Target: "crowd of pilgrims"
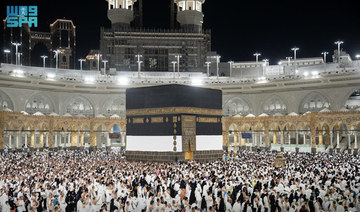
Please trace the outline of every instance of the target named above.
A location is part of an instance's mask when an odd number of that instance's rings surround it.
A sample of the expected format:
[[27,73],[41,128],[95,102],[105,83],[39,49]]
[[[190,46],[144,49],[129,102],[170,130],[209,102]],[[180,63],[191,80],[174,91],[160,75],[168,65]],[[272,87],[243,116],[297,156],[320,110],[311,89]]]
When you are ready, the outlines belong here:
[[275,168],[273,164],[276,154],[271,152],[253,152],[225,153],[222,160],[210,162],[188,162],[158,163],[128,162],[122,153],[101,151],[92,152],[80,151],[61,151],[61,152],[7,153],[0,156],[0,211],[52,211],[77,211],[81,212],[114,211],[159,212],[182,211],[276,212],[285,211],[295,212],[312,211],[360,211],[360,197],[359,192],[360,186],[359,157],[345,154],[336,154],[318,153],[314,154],[298,153],[284,153],[287,165],[283,168]]

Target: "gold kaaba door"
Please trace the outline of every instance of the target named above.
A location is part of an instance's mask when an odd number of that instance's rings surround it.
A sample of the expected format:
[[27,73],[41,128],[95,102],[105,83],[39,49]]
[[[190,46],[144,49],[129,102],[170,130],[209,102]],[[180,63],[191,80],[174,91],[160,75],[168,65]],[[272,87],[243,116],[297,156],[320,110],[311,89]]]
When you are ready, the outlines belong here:
[[196,151],[196,116],[182,115],[182,149],[184,153],[185,160],[193,160],[193,152]]

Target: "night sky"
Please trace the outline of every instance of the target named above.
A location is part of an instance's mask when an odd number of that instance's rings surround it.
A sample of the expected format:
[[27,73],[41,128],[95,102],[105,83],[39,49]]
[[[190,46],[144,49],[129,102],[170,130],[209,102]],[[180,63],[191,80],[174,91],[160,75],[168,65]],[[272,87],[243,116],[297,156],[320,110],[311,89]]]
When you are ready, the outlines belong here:
[[[355,54],[360,54],[360,7],[356,5],[356,1],[350,0],[340,1],[336,4],[326,0],[300,1],[270,1],[218,0],[207,0],[202,9],[205,15],[204,28],[212,30],[212,51],[217,51],[222,57],[222,61],[232,60],[239,61],[254,60],[253,54],[257,51],[263,54],[262,58],[267,57],[273,65],[281,59],[292,55],[291,48],[295,46],[299,47],[298,57],[321,57],[321,52],[325,50],[332,52],[336,47],[333,42],[339,39],[345,41],[344,48],[354,59]],[[4,19],[6,15],[6,5],[39,5],[39,27],[33,31],[49,31],[49,24],[59,18],[72,19],[77,27],[77,57],[84,57],[91,49],[99,49],[100,31],[101,26],[110,27],[110,22],[107,18],[107,2],[103,0],[92,1],[76,0],[1,0],[1,18]],[[169,19],[170,15],[169,0],[144,0],[144,24],[146,28],[169,28],[170,23]],[[1,32],[3,27],[1,21]]]

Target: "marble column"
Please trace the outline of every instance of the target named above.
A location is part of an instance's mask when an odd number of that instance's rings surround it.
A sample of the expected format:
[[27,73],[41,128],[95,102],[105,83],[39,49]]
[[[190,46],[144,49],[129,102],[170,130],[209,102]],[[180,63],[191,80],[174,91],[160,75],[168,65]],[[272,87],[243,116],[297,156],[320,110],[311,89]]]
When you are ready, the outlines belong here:
[[297,131],[295,132],[296,136],[296,147],[295,150],[297,154],[299,151],[299,132]]
[[255,151],[255,148],[256,150],[258,140],[257,139],[257,133],[256,132],[252,132],[253,136],[253,149],[251,150]]
[[336,152],[339,153],[340,153],[340,135],[338,130],[337,133],[337,143]]
[[49,148],[49,136],[50,136],[48,132],[46,133],[45,134],[45,139],[46,137],[45,142],[45,147]]
[[291,142],[291,132],[288,132],[288,143],[290,146]]
[[44,148],[44,132],[40,132],[40,133],[39,137],[40,135],[39,142],[39,148]]
[[59,146],[58,143],[58,132],[55,132],[54,135],[54,143],[53,147],[57,148]]
[[80,132],[80,147],[84,147],[84,132]]
[[5,129],[1,128],[0,131],[0,151],[1,153],[4,149],[4,141],[3,130]]
[[54,146],[54,132],[53,131],[49,131],[48,134],[48,146],[46,147],[50,148],[53,148]]
[[126,145],[126,136],[125,132],[122,132],[121,135],[121,147],[122,145],[125,149]]
[[303,132],[303,143],[305,146],[306,142],[306,134],[307,133]]
[[333,151],[333,133],[334,132],[330,131],[330,145],[329,152],[332,153]]
[[7,137],[9,137],[8,141],[10,141],[8,143],[9,149],[12,149],[12,134],[8,134],[10,135]]
[[90,149],[96,149],[97,147],[97,133],[95,132],[90,132]]
[[234,152],[238,151],[237,150],[238,144],[238,132],[234,132]]
[[75,148],[78,147],[78,133],[76,132],[71,132],[71,134],[69,134],[71,137],[71,148]]
[[273,131],[273,144],[277,144],[277,138],[276,131]]
[[321,131],[319,131],[319,146],[322,146],[323,144],[323,132]]
[[106,139],[106,147],[111,147],[111,140],[109,136],[109,133],[107,132],[105,133]]
[[310,137],[311,139],[311,153],[316,153],[316,130],[314,129],[312,129],[310,133],[311,133]]
[[283,151],[284,153],[284,131],[282,131],[281,130],[280,135],[281,149],[280,147],[282,153]]
[[240,134],[241,140],[241,149],[244,150],[246,149],[246,139],[242,138],[242,134]]
[[68,138],[66,142],[64,143],[66,143],[66,147],[70,147],[71,145],[71,133],[70,132],[66,133],[69,135],[67,136]]
[[354,149],[353,154],[357,155],[358,153],[358,146],[357,141],[358,137],[357,139],[358,136],[356,131],[355,134],[355,138],[354,145]]
[[24,142],[25,148],[28,148],[28,140],[27,142],[28,136],[26,132],[24,135]]
[[33,131],[31,131],[30,136],[30,148],[35,148],[35,132]]
[[16,138],[15,145],[15,149],[19,149],[19,137],[20,137],[18,132],[16,132],[15,137],[16,135],[15,140]]
[[350,155],[351,151],[351,135],[349,132],[348,137],[348,152]]
[[62,133],[59,133],[59,147],[63,147],[62,140]]
[[270,148],[270,141],[269,134],[269,130],[267,130],[269,129],[265,130],[265,146],[266,150],[269,150]]

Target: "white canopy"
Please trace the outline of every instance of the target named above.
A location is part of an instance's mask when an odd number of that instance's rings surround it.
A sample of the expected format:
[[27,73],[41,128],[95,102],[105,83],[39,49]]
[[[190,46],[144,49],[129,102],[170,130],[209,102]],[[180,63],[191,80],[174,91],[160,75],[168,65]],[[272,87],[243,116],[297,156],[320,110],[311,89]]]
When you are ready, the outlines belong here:
[[53,112],[48,115],[50,116],[59,116],[57,113]]
[[65,117],[72,117],[72,115],[68,113],[66,113],[62,116]]
[[325,108],[321,110],[320,113],[328,112],[332,112],[327,108]]
[[116,114],[114,114],[109,118],[120,118],[120,116]]
[[298,114],[294,112],[292,112],[287,115],[289,116],[298,116]]
[[37,112],[32,115],[36,116],[44,116],[44,114],[40,112]]

